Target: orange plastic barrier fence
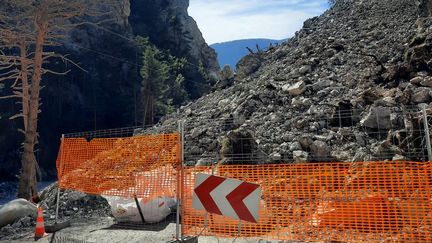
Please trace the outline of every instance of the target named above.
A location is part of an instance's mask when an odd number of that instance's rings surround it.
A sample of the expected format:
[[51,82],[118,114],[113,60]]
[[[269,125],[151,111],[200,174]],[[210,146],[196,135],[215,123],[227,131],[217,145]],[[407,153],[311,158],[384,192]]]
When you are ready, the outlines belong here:
[[63,138],[57,160],[57,168],[60,188],[70,189],[92,194],[128,197],[150,198],[159,196],[176,197],[177,185],[181,151],[180,136],[176,134],[165,134],[123,138],[97,138],[88,142],[83,138]]
[[183,180],[184,184],[182,218],[183,234],[188,235],[209,235],[223,237],[251,237],[265,239],[311,242],[432,242],[431,183],[432,185],[431,163],[413,162],[338,162],[336,163],[317,163],[262,165],[225,165],[214,168],[213,174],[260,184],[263,190],[260,208],[260,218],[257,224],[234,220],[226,217],[198,211],[192,208],[192,195],[195,176],[198,172],[212,174],[210,167],[185,168]]

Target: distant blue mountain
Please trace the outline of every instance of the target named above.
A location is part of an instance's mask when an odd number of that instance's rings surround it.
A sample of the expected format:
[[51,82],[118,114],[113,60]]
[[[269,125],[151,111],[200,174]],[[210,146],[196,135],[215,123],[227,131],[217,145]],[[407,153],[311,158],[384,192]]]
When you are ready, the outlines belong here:
[[249,53],[246,46],[255,51],[257,50],[257,45],[263,50],[267,50],[270,44],[274,45],[282,42],[286,40],[259,39],[246,39],[242,40],[238,40],[214,44],[210,46],[216,50],[218,57],[218,61],[221,67],[225,66],[226,64],[230,65],[235,70],[235,66],[240,59]]

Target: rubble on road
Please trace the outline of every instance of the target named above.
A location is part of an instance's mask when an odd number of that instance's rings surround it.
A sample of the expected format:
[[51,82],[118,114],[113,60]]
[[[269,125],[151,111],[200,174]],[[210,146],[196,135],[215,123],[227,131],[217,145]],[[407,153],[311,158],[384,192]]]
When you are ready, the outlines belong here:
[[[61,190],[59,208],[58,222],[64,222],[73,219],[108,217],[112,217],[110,207],[107,201],[103,197],[91,195],[75,191],[67,190]],[[5,240],[10,240],[19,239],[33,234],[36,223],[36,214],[30,216],[26,216],[20,219],[16,220],[12,223],[0,228],[0,241]],[[53,183],[40,193],[41,203],[43,210],[45,225],[53,225],[55,222],[55,216],[57,192],[57,183]]]

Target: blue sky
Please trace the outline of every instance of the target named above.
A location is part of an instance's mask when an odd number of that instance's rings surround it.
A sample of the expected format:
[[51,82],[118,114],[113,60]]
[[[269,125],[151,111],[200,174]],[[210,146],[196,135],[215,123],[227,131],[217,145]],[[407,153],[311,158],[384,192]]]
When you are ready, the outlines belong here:
[[292,36],[295,32],[301,28],[303,22],[307,19],[322,14],[328,7],[327,0],[190,0],[189,14],[196,20],[201,31],[208,44],[211,44],[233,40],[252,38],[259,38],[282,39]]

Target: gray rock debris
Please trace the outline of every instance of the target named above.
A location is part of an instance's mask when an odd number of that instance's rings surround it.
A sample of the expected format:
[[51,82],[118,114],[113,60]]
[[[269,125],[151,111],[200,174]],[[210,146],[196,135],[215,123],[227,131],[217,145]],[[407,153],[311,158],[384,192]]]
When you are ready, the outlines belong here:
[[[428,103],[432,100],[428,81],[432,73],[432,52],[425,46],[432,46],[432,20],[422,20],[422,28],[418,29],[417,6],[413,1],[399,0],[377,0],[361,1],[348,0],[339,2],[332,8],[319,16],[306,21],[303,29],[297,32],[294,37],[281,44],[266,51],[247,56],[239,62],[234,84],[213,92],[182,108],[179,115],[173,114],[157,127],[176,127],[176,122],[180,119],[186,120],[185,135],[186,140],[185,155],[190,164],[196,164],[199,159],[220,158],[225,150],[231,153],[246,151],[261,158],[249,162],[254,163],[305,161],[315,161],[327,159],[350,161],[377,159],[393,159],[397,154],[415,160],[423,160],[407,148],[407,143],[392,144],[390,156],[386,153],[373,153],[379,150],[380,142],[386,141],[388,135],[398,131],[401,142],[405,139],[403,134],[407,134],[409,142],[415,139],[410,131],[417,128],[413,124],[419,124],[414,119],[416,115],[405,114],[399,107],[413,107],[420,101]],[[236,143],[233,139],[226,141],[227,134],[240,129],[247,144]],[[232,157],[227,156],[231,163],[241,163]],[[206,130],[205,134],[197,137],[198,131]],[[392,146],[401,146],[397,152]],[[194,138],[190,135],[195,129]]]

